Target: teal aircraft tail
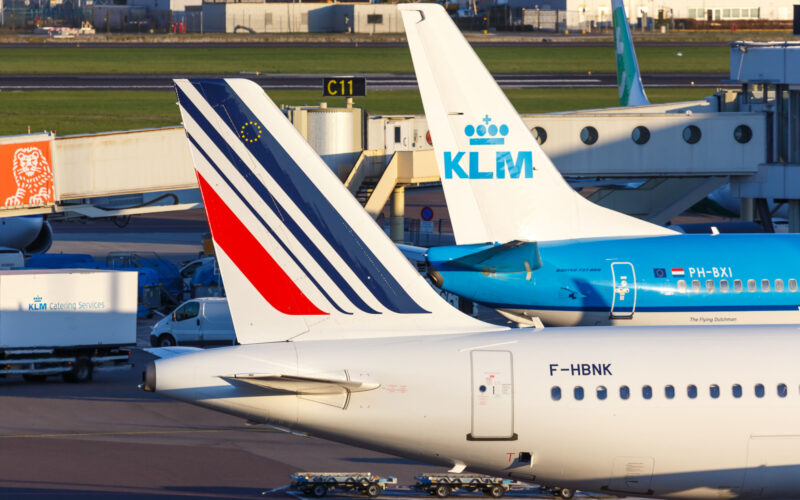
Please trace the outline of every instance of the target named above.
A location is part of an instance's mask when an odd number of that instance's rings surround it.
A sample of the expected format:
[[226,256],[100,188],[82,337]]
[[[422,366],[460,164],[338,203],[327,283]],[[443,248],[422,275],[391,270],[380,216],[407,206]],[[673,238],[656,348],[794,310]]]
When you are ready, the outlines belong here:
[[616,62],[619,96],[621,106],[638,106],[651,104],[645,94],[642,83],[629,25],[622,0],[612,0],[613,27],[616,55]]

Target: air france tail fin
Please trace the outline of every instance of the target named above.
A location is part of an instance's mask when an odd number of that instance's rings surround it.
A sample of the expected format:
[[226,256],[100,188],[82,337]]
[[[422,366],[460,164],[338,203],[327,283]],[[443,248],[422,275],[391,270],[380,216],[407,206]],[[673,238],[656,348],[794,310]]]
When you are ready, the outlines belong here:
[[612,12],[614,39],[615,45],[617,74],[620,105],[625,107],[630,106],[640,106],[650,104],[644,90],[632,39],[630,28],[624,7],[623,0],[612,0]]
[[520,240],[541,241],[596,237],[658,235],[673,234],[670,230],[593,204],[571,189],[542,150],[503,92],[442,7],[435,4],[405,4],[400,7],[457,244],[466,244]]
[[422,278],[257,84],[241,79],[175,80],[183,121],[204,202],[238,340],[242,344],[298,339],[373,337],[498,330],[452,308]]

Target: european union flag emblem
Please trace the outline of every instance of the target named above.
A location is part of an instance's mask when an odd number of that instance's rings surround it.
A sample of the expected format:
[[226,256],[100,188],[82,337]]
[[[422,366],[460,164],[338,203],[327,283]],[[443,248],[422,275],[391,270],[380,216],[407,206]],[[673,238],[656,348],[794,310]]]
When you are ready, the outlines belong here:
[[654,268],[654,276],[657,278],[665,278],[666,276],[666,270],[663,268]]

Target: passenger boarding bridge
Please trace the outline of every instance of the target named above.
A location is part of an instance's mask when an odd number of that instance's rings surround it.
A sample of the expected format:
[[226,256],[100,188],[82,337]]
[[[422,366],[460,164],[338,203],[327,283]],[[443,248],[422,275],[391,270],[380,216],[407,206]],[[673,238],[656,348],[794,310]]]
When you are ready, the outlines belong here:
[[[730,181],[733,194],[742,197],[743,217],[751,221],[756,208],[769,231],[770,222],[766,199],[789,200],[790,232],[800,232],[800,103],[800,43],[735,43],[731,45],[731,79],[725,83],[738,89],[718,92],[704,100],[645,106],[523,116],[526,123],[560,171],[578,187],[590,186],[588,198],[600,204],[663,225],[714,190]],[[180,126],[158,129],[62,137],[44,136],[51,144],[55,198],[51,203],[0,208],[0,217],[45,213],[51,218],[114,217],[199,207],[201,203],[184,133]],[[375,218],[390,200],[391,236],[402,241],[406,187],[438,183],[438,174],[427,125],[423,116],[367,116],[359,108],[289,107],[285,113]],[[40,135],[0,138],[0,144],[44,139]]]

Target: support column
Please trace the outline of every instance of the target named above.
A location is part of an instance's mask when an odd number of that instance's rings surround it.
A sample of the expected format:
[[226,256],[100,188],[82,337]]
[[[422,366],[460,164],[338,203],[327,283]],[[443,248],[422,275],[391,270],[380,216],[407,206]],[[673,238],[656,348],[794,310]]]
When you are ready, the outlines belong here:
[[800,233],[800,200],[794,199],[788,201],[789,229],[789,233]]
[[740,216],[741,220],[746,222],[750,222],[754,221],[754,202],[753,198],[740,198]]
[[396,243],[404,243],[405,195],[405,186],[396,186],[392,193],[391,199],[390,222],[390,238]]

